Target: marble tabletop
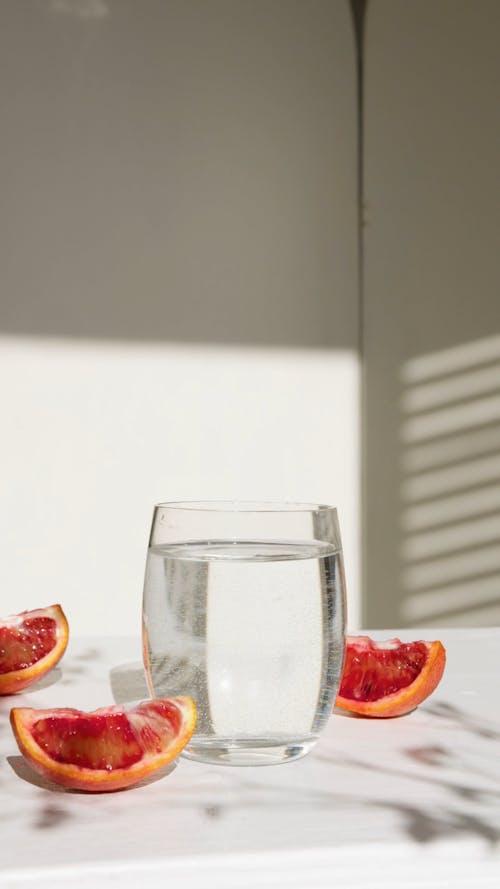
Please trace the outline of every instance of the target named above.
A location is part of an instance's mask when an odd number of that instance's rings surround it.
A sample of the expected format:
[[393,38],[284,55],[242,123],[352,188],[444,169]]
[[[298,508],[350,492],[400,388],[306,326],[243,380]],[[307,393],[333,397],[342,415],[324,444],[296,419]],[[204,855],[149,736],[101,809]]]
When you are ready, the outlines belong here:
[[334,712],[316,749],[301,761],[273,767],[241,768],[205,765],[181,759],[162,777],[123,792],[96,795],[65,791],[46,783],[31,772],[19,754],[8,721],[10,706],[95,708],[147,696],[140,661],[140,639],[121,638],[72,638],[61,665],[26,693],[0,700],[0,887],[83,887],[154,888],[182,884],[183,889],[237,889],[291,887],[295,889],[406,887],[500,887],[500,733],[499,674],[500,628],[478,630],[424,630],[373,632],[374,638],[440,638],[447,647],[448,661],[443,680],[433,696],[416,711],[398,720],[363,720]]

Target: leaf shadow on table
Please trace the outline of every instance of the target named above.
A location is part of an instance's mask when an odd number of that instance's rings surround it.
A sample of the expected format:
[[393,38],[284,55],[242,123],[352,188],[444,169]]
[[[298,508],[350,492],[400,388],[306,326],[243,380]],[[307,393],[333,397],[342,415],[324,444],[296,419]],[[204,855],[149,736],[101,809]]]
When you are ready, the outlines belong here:
[[468,732],[482,739],[496,741],[500,740],[500,724],[495,722],[489,722],[465,711],[445,701],[437,701],[426,704],[425,711],[434,717],[455,722]]
[[[324,812],[326,820],[335,829],[331,819],[356,818],[356,813],[367,808],[379,813],[392,812],[400,822],[401,830],[413,844],[424,846],[448,839],[479,840],[490,850],[497,850],[500,845],[500,791],[497,766],[497,737],[500,733],[500,725],[480,719],[455,707],[440,703],[424,709],[433,722],[446,717],[449,743],[429,741],[394,750],[394,765],[373,762],[371,745],[362,757],[340,751],[324,754],[320,744],[303,765],[309,770],[314,761],[332,766],[332,788],[341,773],[345,783],[345,770],[352,771],[351,790],[347,793],[329,789],[323,780],[322,785],[298,786],[294,783],[282,784],[266,771],[265,778],[252,769],[248,777],[239,769],[236,783],[219,769],[197,774],[191,782],[171,791],[169,798],[172,809],[195,808],[212,824],[225,821],[255,811],[274,812],[279,822],[280,812],[297,813],[297,822],[303,823],[304,814],[313,807]],[[416,803],[407,783],[415,782],[428,790]],[[464,731],[462,749],[457,749],[454,742],[459,723]],[[380,777],[385,783],[387,794],[379,791]]]
[[[244,804],[224,802],[204,807],[204,813],[207,818],[222,818],[234,815],[238,808],[260,808],[264,805],[277,811],[292,808],[300,815],[301,808],[313,805],[337,816],[350,808],[370,808],[378,812],[389,811],[401,817],[403,831],[411,841],[419,845],[428,845],[434,842],[459,835],[465,838],[481,839],[491,848],[497,848],[500,843],[500,827],[489,821],[486,817],[462,811],[452,805],[438,808],[431,804],[428,810],[421,806],[379,798],[373,798],[354,792],[347,795],[334,792],[314,790],[299,790],[267,783],[257,787],[254,781],[247,785],[246,790],[256,794],[254,802],[247,798]],[[360,765],[373,771],[373,765],[334,756],[331,761],[337,767],[352,767],[358,769]],[[391,779],[405,773],[382,769]]]
[[[446,721],[446,728],[453,732],[459,729],[480,744],[481,766],[477,767],[477,754],[468,756],[465,751],[459,751],[454,744],[425,744],[402,748],[400,752],[403,758],[412,761],[419,771],[377,764],[377,770],[385,775],[392,784],[396,781],[408,781],[440,788],[450,797],[450,803],[438,810],[434,803],[428,811],[421,807],[393,800],[366,800],[365,805],[398,812],[403,818],[405,832],[415,842],[425,844],[459,834],[484,840],[489,846],[496,847],[500,844],[500,822],[485,815],[484,806],[490,808],[493,816],[500,810],[500,789],[497,768],[500,727],[498,723],[487,721],[446,702],[438,701],[421,708],[434,719]],[[344,757],[343,764],[359,770],[373,771],[373,763],[353,757]],[[481,813],[466,812],[459,806],[465,804],[483,806]],[[338,764],[337,757],[317,754],[320,761]],[[452,776],[440,777],[436,770],[452,772]],[[456,774],[464,775],[467,780],[457,780]]]

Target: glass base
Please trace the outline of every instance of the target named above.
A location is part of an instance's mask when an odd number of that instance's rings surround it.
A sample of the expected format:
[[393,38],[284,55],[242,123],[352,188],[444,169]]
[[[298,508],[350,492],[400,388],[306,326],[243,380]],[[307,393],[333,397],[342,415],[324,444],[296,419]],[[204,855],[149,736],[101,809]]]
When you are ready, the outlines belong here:
[[181,752],[183,757],[196,761],[215,765],[246,766],[276,765],[296,760],[306,755],[315,745],[318,738],[312,737],[285,742],[259,738],[240,740],[218,738],[208,739],[195,739]]

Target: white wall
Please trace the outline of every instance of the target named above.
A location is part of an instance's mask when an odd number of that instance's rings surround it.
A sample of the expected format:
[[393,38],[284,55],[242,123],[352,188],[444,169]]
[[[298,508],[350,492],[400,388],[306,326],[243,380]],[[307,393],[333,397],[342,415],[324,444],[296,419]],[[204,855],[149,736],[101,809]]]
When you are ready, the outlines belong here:
[[232,0],[144,0],[42,0],[36,3],[10,1],[0,4],[0,97],[4,178],[0,210],[2,287],[0,311],[0,361],[1,397],[0,600],[3,613],[61,601],[75,633],[138,633],[145,549],[155,500],[213,498],[317,499],[338,504],[346,552],[351,628],[359,622],[359,407],[357,343],[355,87],[353,38],[347,3]]
[[496,0],[419,0],[410,4],[392,0],[370,0],[366,25],[365,74],[365,178],[366,194],[364,339],[365,343],[366,517],[365,576],[366,620],[370,626],[481,624],[500,623],[500,282],[498,256],[500,237],[500,104],[498,100],[500,7]]

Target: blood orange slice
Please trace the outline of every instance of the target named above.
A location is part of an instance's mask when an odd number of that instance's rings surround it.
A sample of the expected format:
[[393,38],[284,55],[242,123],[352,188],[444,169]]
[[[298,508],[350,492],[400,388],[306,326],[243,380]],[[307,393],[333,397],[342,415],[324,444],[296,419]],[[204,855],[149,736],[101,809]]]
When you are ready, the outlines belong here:
[[403,715],[414,709],[435,690],[443,674],[446,658],[445,650],[441,642],[416,641],[405,643],[397,638],[378,643],[367,636],[347,637],[343,672],[336,706],[357,714],[370,717],[391,717]]
[[0,695],[12,694],[27,687],[40,678],[56,665],[66,650],[69,633],[68,622],[60,605],[54,605],[47,608],[23,612],[17,615],[0,620]]
[[94,791],[118,790],[138,782],[164,766],[177,757],[192,735],[196,721],[196,706],[190,697],[176,697],[169,699],[156,699],[143,702],[129,710],[119,706],[99,709],[90,713],[72,709],[39,710],[28,708],[12,708],[11,713],[11,724],[21,753],[36,771],[48,779],[67,788]]

